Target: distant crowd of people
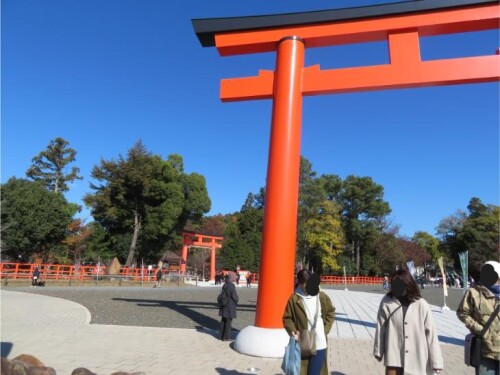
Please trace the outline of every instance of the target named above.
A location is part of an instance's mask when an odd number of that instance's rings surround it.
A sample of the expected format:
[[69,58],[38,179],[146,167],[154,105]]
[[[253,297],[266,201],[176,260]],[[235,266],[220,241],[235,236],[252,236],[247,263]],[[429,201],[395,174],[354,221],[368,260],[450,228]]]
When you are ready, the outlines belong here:
[[[227,275],[232,272],[226,271],[220,271],[216,273],[215,278],[215,285],[221,285]],[[253,275],[250,271],[246,271],[245,274],[246,286],[250,288],[252,284]],[[238,271],[234,271],[234,278],[235,278],[234,282],[236,285],[240,285],[241,273]]]

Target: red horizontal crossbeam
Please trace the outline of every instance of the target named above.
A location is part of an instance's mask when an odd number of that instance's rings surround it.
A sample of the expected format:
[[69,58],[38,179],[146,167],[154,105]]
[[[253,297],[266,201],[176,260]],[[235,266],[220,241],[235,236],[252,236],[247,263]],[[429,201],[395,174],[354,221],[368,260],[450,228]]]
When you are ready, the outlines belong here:
[[213,236],[202,234],[191,232],[182,232],[183,240],[183,245],[212,248],[222,248],[222,243],[224,238],[220,236]]
[[497,29],[499,25],[500,5],[471,6],[462,9],[434,11],[405,15],[392,15],[373,19],[340,21],[330,23],[240,31],[215,34],[216,47],[220,54],[224,56],[275,51],[278,41],[287,36],[297,36],[305,41],[306,48],[328,46],[385,40],[388,34],[395,31],[408,30],[417,30],[420,36],[426,36]]
[[[381,40],[387,40],[389,45],[390,63],[382,65],[325,70],[321,70],[318,65],[304,68],[302,79],[302,94],[307,96],[325,94],[353,92],[386,89],[489,82],[498,81],[500,77],[500,56],[496,55],[427,61],[421,61],[419,38],[424,36],[492,29],[498,28],[500,19],[500,5],[488,5],[469,8],[385,17],[374,19],[330,23],[317,25],[286,27],[274,29],[254,30],[234,32],[215,35],[216,45],[220,53],[224,55],[274,51],[280,38],[288,36],[296,36],[304,40],[305,48]],[[272,98],[273,92],[274,73],[270,71],[260,71],[258,76],[222,80],[220,94],[223,102]]]
[[[305,68],[303,72],[303,83],[302,92],[304,96],[339,93],[357,92],[384,89],[404,88],[486,82],[498,81],[500,74],[500,55],[429,61],[398,68],[390,64],[373,66],[339,69],[321,70],[319,65]],[[221,84],[220,99],[225,102],[260,99],[270,99],[273,95],[273,87],[274,73],[270,71],[260,71],[260,76],[222,80]],[[405,70],[407,74],[402,74]]]

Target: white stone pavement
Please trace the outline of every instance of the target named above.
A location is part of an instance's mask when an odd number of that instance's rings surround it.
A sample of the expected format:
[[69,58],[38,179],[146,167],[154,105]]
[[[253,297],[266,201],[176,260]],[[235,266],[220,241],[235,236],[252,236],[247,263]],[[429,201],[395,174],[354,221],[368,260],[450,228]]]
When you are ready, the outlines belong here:
[[[332,338],[342,338],[373,339],[375,332],[377,311],[383,294],[326,289],[325,291],[331,298],[336,308],[336,321],[329,336]],[[440,342],[449,344],[462,345],[465,335],[469,333],[462,322],[457,318],[455,311],[443,310],[439,307],[431,306],[434,320],[437,327]]]
[[[196,375],[223,374],[233,375],[242,374],[281,374],[280,366],[281,360],[246,356],[235,352],[228,343],[217,340],[214,332],[206,330],[136,327],[89,324],[91,315],[86,308],[70,301],[40,295],[1,290],[0,295],[2,353],[11,358],[23,353],[35,355],[47,365],[55,368],[58,375],[69,375],[76,367],[85,367],[100,375],[108,375],[118,370],[130,372],[142,371],[149,375],[177,374]],[[337,320],[329,336],[329,369],[331,375],[384,374],[384,368],[371,355],[376,313],[382,295],[369,293],[333,290],[327,290],[336,307]],[[467,332],[453,311],[442,312],[440,308],[432,307],[445,359],[445,375],[474,374],[473,370],[463,364],[463,338]]]

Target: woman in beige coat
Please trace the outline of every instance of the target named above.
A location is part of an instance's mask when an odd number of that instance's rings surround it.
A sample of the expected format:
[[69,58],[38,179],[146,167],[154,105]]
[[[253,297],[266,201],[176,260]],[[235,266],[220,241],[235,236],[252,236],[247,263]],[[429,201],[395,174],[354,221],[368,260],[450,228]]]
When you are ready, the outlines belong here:
[[386,368],[386,375],[431,375],[435,373],[440,373],[443,368],[443,361],[440,347],[430,308],[426,301],[421,297],[419,289],[410,273],[405,270],[398,270],[391,279],[391,291],[383,297],[378,312],[373,354],[379,362],[384,360]]
[[327,350],[327,336],[331,329],[335,318],[335,309],[329,297],[323,292],[319,290],[319,276],[306,270],[300,270],[297,275],[297,283],[295,291],[290,297],[286,306],[283,317],[283,324],[288,334],[298,340],[300,331],[304,329],[311,329],[316,313],[318,302],[320,306],[316,328],[317,337],[316,342],[317,354],[308,358],[302,359],[300,375],[328,375],[327,358],[326,354]]

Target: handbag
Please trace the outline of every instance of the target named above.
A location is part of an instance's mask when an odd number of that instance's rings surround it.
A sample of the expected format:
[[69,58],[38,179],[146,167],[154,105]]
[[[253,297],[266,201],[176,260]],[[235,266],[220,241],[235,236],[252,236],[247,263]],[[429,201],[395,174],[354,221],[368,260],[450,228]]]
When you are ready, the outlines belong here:
[[484,326],[481,332],[479,337],[471,333],[467,334],[465,338],[464,349],[464,361],[466,365],[474,367],[479,367],[481,359],[481,350],[482,338],[489,328],[494,319],[498,314],[500,310],[500,305],[498,305]]
[[281,369],[284,371],[285,375],[300,375],[301,358],[300,349],[300,345],[294,337],[290,337],[289,342],[285,349],[285,352],[281,366]]
[[317,307],[315,317],[312,326],[311,330],[305,329],[299,331],[299,340],[301,352],[301,358],[304,359],[312,356],[316,354],[317,350],[316,349],[316,326],[318,318],[320,306],[319,299],[319,294],[317,300]]
[[464,349],[464,361],[466,365],[474,367],[478,367],[480,363],[481,357],[481,341],[478,337],[473,334],[467,334],[465,338]]

